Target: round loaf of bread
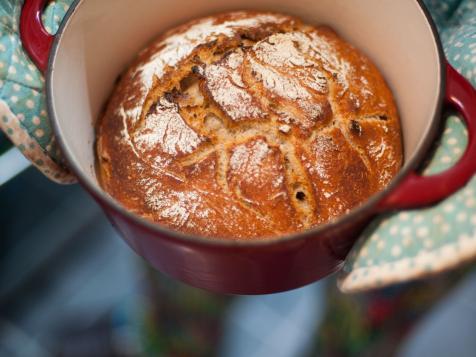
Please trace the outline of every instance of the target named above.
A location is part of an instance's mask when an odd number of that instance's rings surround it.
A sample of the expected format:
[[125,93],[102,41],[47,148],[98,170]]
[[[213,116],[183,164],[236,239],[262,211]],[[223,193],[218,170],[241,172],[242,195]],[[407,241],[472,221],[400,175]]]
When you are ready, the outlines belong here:
[[243,11],[227,13],[195,20],[169,31],[142,52],[120,80],[97,127],[98,176],[104,189],[130,211],[172,229],[195,235],[219,239],[264,239],[299,232],[327,222],[349,211],[386,186],[402,165],[401,135],[398,114],[391,93],[382,76],[369,59],[327,27],[313,27],[302,23],[299,19],[281,14]]

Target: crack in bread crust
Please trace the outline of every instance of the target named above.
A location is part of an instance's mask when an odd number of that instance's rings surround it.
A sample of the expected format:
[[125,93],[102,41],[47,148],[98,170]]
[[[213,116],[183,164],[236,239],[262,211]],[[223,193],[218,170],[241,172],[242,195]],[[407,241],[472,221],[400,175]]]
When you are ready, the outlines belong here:
[[307,229],[335,218],[351,209],[385,186],[402,165],[402,154],[398,114],[391,93],[377,69],[367,58],[340,38],[330,28],[305,26],[298,19],[279,14],[250,12],[235,12],[197,20],[168,32],[140,54],[136,62],[123,77],[110,100],[106,113],[98,124],[98,172],[104,189],[134,212],[175,229],[203,236],[233,239],[267,238]]

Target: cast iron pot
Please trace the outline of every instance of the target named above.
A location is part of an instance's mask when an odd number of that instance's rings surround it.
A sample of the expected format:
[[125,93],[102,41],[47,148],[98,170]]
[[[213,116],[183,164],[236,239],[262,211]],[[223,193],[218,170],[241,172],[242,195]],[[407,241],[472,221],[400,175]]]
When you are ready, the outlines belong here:
[[[415,0],[384,1],[380,0],[181,0],[78,0],[73,3],[55,36],[48,34],[41,22],[41,12],[47,0],[25,0],[21,17],[21,34],[23,45],[40,70],[45,73],[48,110],[56,136],[71,169],[84,187],[100,204],[113,224],[132,248],[160,271],[194,286],[221,293],[250,294],[271,293],[295,288],[315,281],[339,269],[349,250],[365,226],[376,214],[386,211],[430,205],[448,196],[467,183],[476,171],[476,93],[468,82],[446,63],[435,27],[422,3]],[[394,93],[401,115],[405,154],[405,165],[387,188],[339,219],[306,232],[262,242],[232,242],[212,240],[183,234],[145,220],[128,211],[101,189],[96,178],[94,146],[95,138],[94,124],[113,87],[115,80],[139,50],[163,31],[192,18],[218,12],[239,9],[252,9],[278,11],[299,16],[309,23],[331,25],[345,38],[369,55],[382,71]],[[455,166],[443,173],[429,177],[421,177],[417,171],[436,137],[441,121],[441,111],[445,103],[459,111],[466,122],[469,135],[469,144],[463,156]]]

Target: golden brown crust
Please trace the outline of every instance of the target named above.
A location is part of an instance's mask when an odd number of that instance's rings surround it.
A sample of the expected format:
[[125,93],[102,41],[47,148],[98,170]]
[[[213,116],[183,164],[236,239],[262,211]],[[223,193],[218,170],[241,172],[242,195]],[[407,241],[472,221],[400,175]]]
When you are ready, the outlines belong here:
[[392,95],[383,78],[370,60],[326,27],[313,27],[302,24],[298,19],[280,14],[253,12],[234,12],[196,20],[169,31],[142,52],[117,85],[97,130],[98,173],[103,188],[128,209],[151,220],[190,234],[228,239],[265,238],[297,232],[331,220],[360,204],[389,183],[401,166],[402,154],[399,119]]

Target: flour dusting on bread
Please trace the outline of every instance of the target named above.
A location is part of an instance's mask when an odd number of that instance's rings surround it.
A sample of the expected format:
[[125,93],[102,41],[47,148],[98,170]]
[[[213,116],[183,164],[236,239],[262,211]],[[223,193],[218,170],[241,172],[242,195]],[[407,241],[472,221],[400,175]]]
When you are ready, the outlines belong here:
[[[167,67],[175,67],[181,61],[192,53],[196,47],[216,40],[218,36],[224,36],[231,37],[235,35],[238,29],[242,28],[255,29],[266,23],[273,23],[278,24],[290,18],[285,16],[274,14],[260,14],[250,17],[244,12],[237,12],[230,20],[226,20],[222,22],[212,17],[197,22],[185,29],[185,31],[180,31],[165,38],[166,39],[155,46],[161,49],[152,55],[150,60],[137,67],[134,72],[139,74],[140,90],[140,95],[139,103],[144,101],[148,92],[152,87],[155,78],[160,78]],[[137,118],[140,111],[141,105],[126,113]]]
[[183,118],[179,114],[177,105],[168,101],[164,98],[161,98],[151,113],[146,116],[142,126],[138,130],[133,133],[133,139],[139,151],[146,152],[158,147],[165,153],[172,155],[191,153],[201,142],[200,136],[184,122]]
[[262,118],[264,114],[254,98],[249,92],[244,89],[245,85],[239,72],[244,58],[243,53],[237,52],[226,57],[223,61],[206,66],[204,75],[206,79],[206,83],[207,87],[210,92],[212,97],[217,103],[231,119],[236,121],[245,118]]

